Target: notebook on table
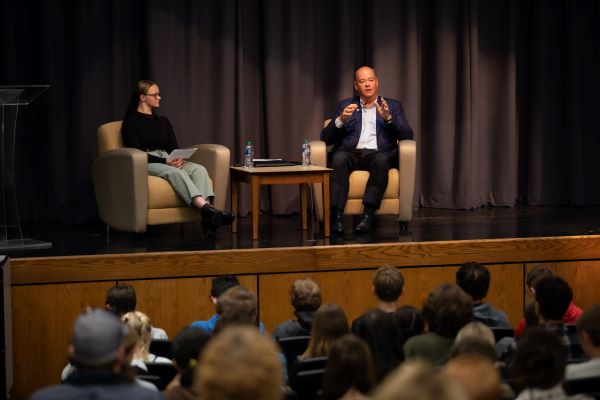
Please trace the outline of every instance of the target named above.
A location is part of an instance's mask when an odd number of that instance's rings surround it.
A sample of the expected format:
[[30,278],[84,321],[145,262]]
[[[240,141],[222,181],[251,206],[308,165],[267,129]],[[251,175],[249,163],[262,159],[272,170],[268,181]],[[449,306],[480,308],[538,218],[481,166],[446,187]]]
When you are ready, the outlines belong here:
[[254,167],[267,167],[290,166],[295,166],[300,164],[297,162],[292,161],[288,161],[281,159],[254,159]]

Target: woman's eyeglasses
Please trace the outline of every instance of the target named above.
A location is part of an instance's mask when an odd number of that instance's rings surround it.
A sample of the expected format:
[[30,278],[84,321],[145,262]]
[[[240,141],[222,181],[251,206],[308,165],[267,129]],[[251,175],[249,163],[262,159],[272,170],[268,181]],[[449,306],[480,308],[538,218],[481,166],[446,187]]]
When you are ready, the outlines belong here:
[[158,93],[150,93],[144,95],[147,96],[151,96],[155,98],[156,99],[161,96],[160,92],[156,92]]

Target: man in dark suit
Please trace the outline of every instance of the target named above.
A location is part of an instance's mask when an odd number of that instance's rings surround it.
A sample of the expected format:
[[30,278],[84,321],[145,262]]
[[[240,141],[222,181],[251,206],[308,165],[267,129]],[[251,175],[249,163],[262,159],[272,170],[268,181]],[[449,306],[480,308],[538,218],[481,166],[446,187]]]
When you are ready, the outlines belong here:
[[404,115],[401,103],[394,99],[378,96],[378,79],[374,70],[366,65],[356,70],[354,77],[354,87],[360,96],[348,99],[339,103],[334,117],[321,133],[320,138],[328,145],[335,145],[331,165],[332,170],[331,179],[332,230],[336,233],[344,233],[343,214],[349,191],[349,176],[355,170],[367,170],[370,174],[363,199],[363,213],[356,228],[356,232],[367,232],[372,229],[374,214],[379,207],[387,186],[389,168],[398,165],[398,140],[413,139],[413,133]]

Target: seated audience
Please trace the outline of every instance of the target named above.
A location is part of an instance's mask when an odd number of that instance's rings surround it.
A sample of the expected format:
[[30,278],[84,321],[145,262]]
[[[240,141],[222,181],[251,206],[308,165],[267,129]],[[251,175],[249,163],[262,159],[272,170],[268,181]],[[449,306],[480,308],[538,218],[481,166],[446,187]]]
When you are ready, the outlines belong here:
[[205,400],[224,400],[228,399],[245,400],[278,400],[282,398],[283,391],[282,378],[282,370],[275,343],[270,337],[260,333],[256,327],[248,326],[227,326],[208,343],[201,356],[195,379],[194,391],[199,394],[199,398]]
[[527,330],[520,339],[512,363],[513,374],[520,389],[517,400],[553,399],[578,399],[587,397],[577,396],[569,397],[565,394],[562,384],[567,356],[567,352],[565,347],[558,337],[542,327],[535,327]]
[[414,336],[422,334],[424,330],[424,322],[420,311],[412,306],[406,305],[399,308],[396,312],[392,314],[395,323],[400,331],[402,343],[403,344],[409,339]]
[[465,392],[458,383],[441,373],[422,360],[411,360],[404,363],[387,377],[379,387],[377,387],[372,396],[373,400],[469,400]]
[[475,262],[463,264],[456,273],[456,284],[468,294],[473,300],[473,315],[475,319],[490,327],[506,328],[510,327],[506,313],[500,310],[493,308],[489,303],[485,303],[484,300],[488,293],[490,282],[490,274],[488,269],[484,266]]
[[258,310],[257,296],[245,287],[239,286],[234,286],[221,295],[217,301],[216,308],[219,318],[213,332],[217,333],[225,327],[231,325],[249,325],[258,326],[257,318]]
[[570,380],[595,377],[600,378],[600,305],[596,304],[589,307],[578,320],[577,324],[577,328],[582,348],[589,361],[567,365],[565,379]]
[[491,362],[496,363],[498,357],[495,348],[495,338],[493,333],[489,327],[480,322],[476,321],[467,324],[459,331],[455,339],[455,341],[450,352],[450,359],[466,354],[483,356],[490,360]]
[[[554,277],[555,275],[554,271],[548,267],[540,266],[529,271],[526,277],[526,284],[531,293],[535,296],[535,285],[542,279],[548,277]],[[566,324],[575,324],[583,312],[581,308],[577,307],[572,301],[563,316],[563,322]],[[515,329],[515,337],[519,337],[524,331],[529,322],[527,315],[527,307],[525,310],[525,318],[521,319]],[[534,302],[533,300],[530,304]]]
[[161,399],[160,395],[156,389],[151,390],[135,382],[135,375],[130,365],[132,354],[128,328],[112,313],[100,309],[96,309],[80,315],[75,322],[69,347],[69,358],[75,369],[63,383],[39,390],[31,396],[31,400],[110,399]]
[[177,375],[167,387],[163,393],[165,400],[194,400],[198,397],[193,388],[194,379],[198,362],[201,352],[211,337],[210,334],[203,330],[190,327],[186,327],[175,336],[172,345],[172,351],[174,363],[178,371]]
[[459,331],[456,336],[455,343],[470,338],[477,338],[483,340],[488,343],[492,346],[495,346],[495,338],[494,334],[490,328],[486,325],[478,321],[474,321],[467,324],[462,328]]
[[[373,292],[377,300],[377,308],[382,311],[388,313],[394,313],[397,309],[397,300],[403,292],[404,278],[401,272],[396,268],[388,266],[385,266],[378,269],[375,274],[373,280]],[[359,326],[363,321],[364,315],[354,320],[351,327],[352,332],[355,333],[359,330]]]
[[443,368],[443,374],[456,382],[458,382],[465,392],[470,400],[498,400],[502,393],[500,375],[493,362],[488,358],[484,356],[476,354],[461,354],[448,361]]
[[334,340],[344,335],[349,333],[347,318],[343,309],[336,304],[322,304],[315,314],[310,338],[307,349],[299,358],[303,359],[328,356],[330,348]]
[[322,400],[362,400],[367,399],[367,395],[375,385],[375,372],[372,357],[369,347],[359,338],[351,334],[347,334],[335,340],[332,344],[326,366],[325,376],[323,380],[323,393],[321,397]]
[[297,319],[284,322],[278,325],[273,332],[273,338],[277,340],[284,338],[299,336],[309,336],[311,330],[315,312],[320,306],[322,302],[321,294],[321,290],[318,284],[311,279],[299,279],[294,282],[290,289],[291,303],[294,309],[294,314]]
[[[107,309],[117,314],[120,319],[125,313],[131,312],[136,310],[137,302],[136,294],[134,289],[131,285],[119,284],[112,287],[107,291],[105,303]],[[151,330],[151,335],[153,340],[168,340],[168,336],[164,330],[160,328],[152,327]]]
[[374,309],[367,312],[363,315],[361,324],[358,325],[358,329],[356,335],[366,342],[372,353],[376,374],[377,382],[379,382],[402,362],[404,358],[402,347],[403,343],[400,332],[391,315],[377,309]]
[[472,298],[456,285],[444,284],[434,289],[428,296],[424,303],[422,313],[428,328],[426,333],[412,337],[404,344],[404,354],[407,359],[419,357],[438,365],[443,363],[447,360],[456,335],[461,328],[473,319]]
[[[238,278],[232,275],[220,275],[212,278],[210,300],[216,309],[218,298],[230,288],[235,286],[239,286],[239,282]],[[218,310],[209,320],[201,320],[192,322],[190,326],[202,329],[208,332],[213,332],[219,318]]]
[[158,356],[150,353],[149,348],[151,340],[151,321],[145,314],[139,311],[135,311],[124,314],[121,319],[129,328],[131,332],[135,334],[136,340],[136,345],[134,351],[132,363],[133,366],[143,371],[147,371],[146,364],[153,363],[172,364],[171,360],[167,358]]

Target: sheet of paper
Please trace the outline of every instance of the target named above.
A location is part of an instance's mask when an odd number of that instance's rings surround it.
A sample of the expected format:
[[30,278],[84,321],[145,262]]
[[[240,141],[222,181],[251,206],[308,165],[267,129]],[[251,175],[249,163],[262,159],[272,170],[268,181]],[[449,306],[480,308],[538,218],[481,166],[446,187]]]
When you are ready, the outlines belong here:
[[192,155],[197,149],[198,148],[190,148],[188,149],[175,149],[171,152],[167,158],[167,161],[171,161],[176,159],[180,159],[184,160],[190,158]]
[[265,161],[282,161],[284,160],[280,158],[266,159],[262,159],[254,158],[253,161],[260,161],[258,162]]

